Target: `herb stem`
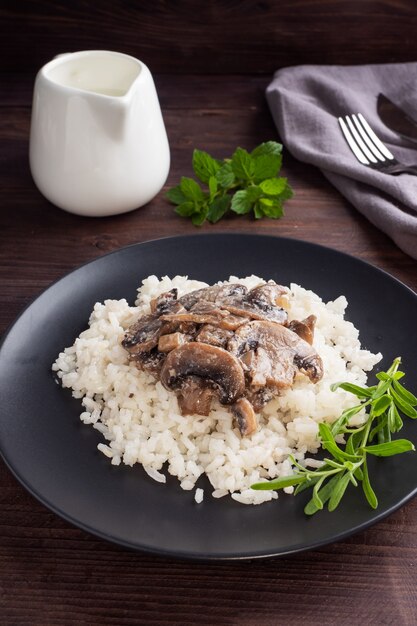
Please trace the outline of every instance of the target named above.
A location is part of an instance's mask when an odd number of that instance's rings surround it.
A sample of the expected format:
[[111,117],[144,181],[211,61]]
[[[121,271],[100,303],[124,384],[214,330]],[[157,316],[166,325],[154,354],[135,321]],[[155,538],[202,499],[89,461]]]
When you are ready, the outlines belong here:
[[[313,496],[304,509],[307,515],[311,515],[322,509],[327,501],[329,511],[333,511],[339,504],[349,484],[355,487],[361,482],[363,492],[370,506],[375,509],[378,505],[378,501],[370,483],[367,460],[368,455],[384,457],[416,450],[413,443],[405,439],[392,439],[392,433],[400,431],[403,424],[400,413],[412,419],[417,419],[417,398],[399,382],[405,373],[399,371],[401,360],[398,356],[388,370],[377,374],[378,384],[370,387],[363,387],[350,383],[336,383],[330,387],[334,391],[339,388],[358,396],[360,404],[344,411],[331,428],[325,423],[319,424],[319,434],[323,447],[334,458],[325,458],[321,467],[310,471],[292,456],[288,457],[296,471],[290,476],[251,485],[255,489],[280,489],[290,485],[296,485],[295,495],[313,486]],[[365,408],[369,410],[365,423],[357,428],[348,427],[349,419]],[[339,434],[349,435],[343,450],[334,438]],[[376,434],[378,438],[378,444],[371,443]]]

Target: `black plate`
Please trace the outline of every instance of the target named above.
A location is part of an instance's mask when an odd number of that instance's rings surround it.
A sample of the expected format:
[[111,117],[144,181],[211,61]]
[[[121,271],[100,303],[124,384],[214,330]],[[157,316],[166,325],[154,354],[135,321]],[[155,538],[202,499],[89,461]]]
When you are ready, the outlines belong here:
[[[241,505],[228,498],[217,500],[210,497],[208,486],[203,504],[194,504],[192,492],[184,492],[171,476],[165,485],[154,483],[140,467],[113,466],[95,447],[101,438],[96,430],[79,422],[80,403],[54,381],[50,366],[60,351],[70,344],[85,327],[94,303],[109,298],[124,298],[133,303],[137,287],[145,276],[185,274],[210,283],[236,275],[254,274],[286,284],[296,282],[318,293],[326,301],[345,293],[349,302],[347,317],[359,328],[363,347],[385,354],[380,369],[386,369],[396,355],[402,356],[409,387],[415,393],[417,341],[417,296],[408,288],[385,273],[359,260],[326,248],[300,241],[258,236],[217,234],[164,239],[128,247],[102,257],[72,272],[48,288],[21,315],[3,340],[0,355],[0,445],[4,461],[21,483],[39,500],[63,518],[98,536],[132,548],[173,556],[206,559],[230,559],[274,556],[305,550],[341,539],[381,519],[415,495],[417,488],[416,457],[411,453],[373,462],[371,473],[380,504],[376,512],[369,508],[359,489],[352,489],[334,513],[322,512],[309,519],[302,512],[308,495],[282,496],[276,501],[258,506]],[[417,423],[407,419],[401,436],[411,439],[417,446]]]

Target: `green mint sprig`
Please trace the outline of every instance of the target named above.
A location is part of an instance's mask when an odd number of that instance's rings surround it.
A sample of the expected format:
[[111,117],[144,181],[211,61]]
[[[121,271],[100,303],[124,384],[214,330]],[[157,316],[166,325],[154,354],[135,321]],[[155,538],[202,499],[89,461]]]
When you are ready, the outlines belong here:
[[[360,483],[365,496],[370,506],[375,509],[378,505],[377,497],[371,485],[368,470],[368,455],[386,457],[415,450],[413,443],[405,439],[392,440],[392,434],[398,432],[403,426],[401,414],[413,419],[417,419],[417,398],[399,382],[405,373],[398,370],[401,360],[398,356],[389,369],[376,375],[379,381],[377,385],[369,387],[362,387],[349,383],[336,383],[331,386],[332,391],[340,388],[357,396],[360,401],[358,405],[344,411],[336,421],[330,426],[324,423],[319,425],[319,433],[323,449],[331,455],[325,458],[322,466],[314,470],[304,467],[291,456],[289,458],[295,469],[294,474],[290,476],[253,484],[252,488],[256,490],[280,489],[296,485],[295,494],[309,488],[313,489],[311,498],[304,510],[307,515],[311,515],[324,508],[326,504],[329,511],[333,511],[339,504],[349,484],[356,486]],[[355,428],[349,427],[349,420],[365,407],[368,411],[367,420],[359,427]],[[346,445],[342,448],[334,438],[341,434],[347,435]]]
[[283,204],[294,195],[286,178],[278,176],[282,163],[282,145],[276,142],[269,141],[259,145],[250,153],[241,148],[237,148],[231,157],[223,160],[215,159],[206,152],[194,149],[192,165],[195,175],[206,187],[202,187],[194,178],[182,177],[179,184],[167,191],[166,197],[176,206],[175,212],[181,216],[191,218],[194,225],[199,226],[207,220],[212,223],[216,223],[229,211],[239,214],[246,214],[252,211],[256,220],[265,217],[279,219],[284,215]]

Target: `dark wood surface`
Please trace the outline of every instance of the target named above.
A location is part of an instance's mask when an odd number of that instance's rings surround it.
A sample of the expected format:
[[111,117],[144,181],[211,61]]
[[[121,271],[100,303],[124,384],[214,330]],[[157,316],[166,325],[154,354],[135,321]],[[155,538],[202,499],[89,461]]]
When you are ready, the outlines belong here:
[[[263,140],[278,138],[263,95],[272,70],[280,65],[310,61],[337,61],[341,50],[347,62],[413,60],[417,52],[414,31],[416,13],[413,2],[320,2],[298,2],[301,33],[313,24],[304,46],[295,40],[291,25],[296,19],[288,1],[280,3],[285,18],[275,31],[269,22],[266,27],[292,47],[286,61],[284,45],[272,44],[275,56],[267,54],[267,45],[253,48],[255,57],[245,50],[245,28],[254,38],[256,29],[248,23],[255,10],[278,19],[272,2],[227,2],[214,14],[213,3],[206,3],[200,15],[190,15],[190,2],[152,4],[136,11],[134,3],[118,3],[121,13],[113,22],[109,1],[89,13],[90,3],[78,1],[73,12],[62,3],[53,10],[52,3],[24,1],[3,10],[2,33],[15,28],[9,37],[11,56],[4,60],[0,101],[0,197],[0,333],[4,332],[26,304],[57,278],[81,264],[127,244],[165,236],[197,232],[191,224],[176,216],[161,192],[149,205],[131,213],[109,218],[80,218],[55,208],[42,197],[33,184],[28,167],[28,142],[31,96],[35,70],[53,55],[66,49],[104,47],[140,54],[140,46],[135,44],[136,25],[142,12],[148,32],[143,48],[151,57],[172,151],[172,165],[167,187],[177,182],[180,175],[191,174],[192,147],[200,147],[222,158],[239,145],[250,149]],[[62,520],[31,497],[0,462],[0,623],[5,625],[132,624],[209,625],[362,625],[375,624],[413,626],[417,623],[417,500],[412,501],[379,524],[346,540],[307,553],[266,561],[199,564],[132,552],[100,540]],[[272,234],[312,241],[346,252],[382,268],[417,291],[417,264],[348,204],[315,168],[303,165],[285,153],[284,170],[297,194],[288,204],[285,218],[278,221],[231,217],[213,226],[203,226],[199,232],[246,232]],[[191,47],[197,43],[196,23],[216,25],[215,36],[206,50],[212,51],[220,38],[218,22],[228,13],[230,47],[240,41],[241,58],[223,42],[224,63],[215,70],[200,49],[192,59]],[[347,14],[349,24],[357,24],[350,51],[345,49],[346,33],[330,15],[335,5]],[[149,33],[162,13],[166,38],[158,51]],[[375,11],[375,20],[369,28],[367,44],[356,45],[364,28],[358,16]],[[175,19],[186,19],[192,42],[175,39]],[[319,45],[312,34],[320,23],[319,36],[331,35],[330,46]],[[406,31],[401,50],[394,46],[401,28]],[[101,12],[102,30],[93,20]],[[202,31],[202,42],[209,36]]]
[[3,0],[0,15],[2,19],[1,28],[5,35],[0,44],[4,69],[11,72],[37,69],[57,53],[86,49],[112,49],[135,55],[151,66],[154,72],[230,74],[271,73],[279,67],[304,63],[329,63],[346,64],[407,61],[415,59],[415,36],[417,21],[414,0],[208,0],[204,2],[197,0],[102,0],[98,2],[91,0],[55,0]]

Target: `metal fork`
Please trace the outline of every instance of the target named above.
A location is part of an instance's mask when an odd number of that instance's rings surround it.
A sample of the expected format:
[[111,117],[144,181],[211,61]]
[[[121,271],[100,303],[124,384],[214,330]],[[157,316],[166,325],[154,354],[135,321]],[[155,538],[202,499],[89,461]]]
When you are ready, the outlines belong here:
[[417,174],[417,166],[403,164],[398,161],[382,141],[378,137],[372,129],[362,114],[358,113],[350,116],[340,117],[338,119],[342,132],[348,144],[358,161],[363,164],[387,174],[393,175],[403,173]]

